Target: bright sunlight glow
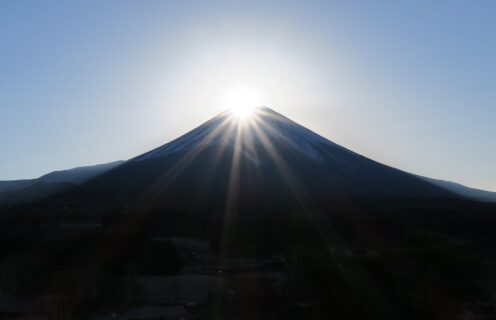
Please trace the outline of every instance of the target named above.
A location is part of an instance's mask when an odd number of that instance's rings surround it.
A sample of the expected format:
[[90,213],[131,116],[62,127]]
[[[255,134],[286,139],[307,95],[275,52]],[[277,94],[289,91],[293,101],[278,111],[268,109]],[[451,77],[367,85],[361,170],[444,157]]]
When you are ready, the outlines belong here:
[[239,119],[247,119],[253,114],[254,108],[262,104],[262,100],[259,92],[252,88],[243,86],[231,90],[227,92],[223,100],[223,106],[230,109],[233,115]]

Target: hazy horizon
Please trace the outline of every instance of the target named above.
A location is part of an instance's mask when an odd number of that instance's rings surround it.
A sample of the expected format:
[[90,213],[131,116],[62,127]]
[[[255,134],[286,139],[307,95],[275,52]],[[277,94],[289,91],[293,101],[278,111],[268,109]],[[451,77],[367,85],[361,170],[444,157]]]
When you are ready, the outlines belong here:
[[413,3],[363,2],[356,4],[323,1],[266,3],[194,2],[141,4],[129,1],[43,2],[26,1],[0,3],[0,117],[2,121],[0,128],[0,180],[34,178],[55,170],[128,159],[177,138],[225,109],[225,95],[242,85],[258,91],[260,102],[330,140],[365,156],[408,172],[459,183],[496,192],[496,151],[493,140],[496,135],[495,83],[495,3],[481,1],[477,5],[463,1],[450,2],[449,6],[422,1]]

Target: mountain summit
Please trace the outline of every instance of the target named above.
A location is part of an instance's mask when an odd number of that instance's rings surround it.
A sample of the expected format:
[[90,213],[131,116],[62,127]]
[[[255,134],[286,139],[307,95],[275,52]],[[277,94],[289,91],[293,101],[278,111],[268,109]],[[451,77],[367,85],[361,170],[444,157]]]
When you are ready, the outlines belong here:
[[236,149],[243,156],[259,164],[257,149],[261,148],[267,151],[274,146],[281,147],[296,153],[301,153],[315,160],[324,160],[326,153],[324,147],[339,147],[339,146],[267,107],[256,107],[250,118],[240,120],[229,109],[177,139],[158,148],[132,159],[132,161],[137,161],[166,156],[171,154],[196,150],[214,146],[222,146]]
[[422,198],[453,197],[452,193],[407,173],[390,167],[364,157],[330,141],[267,107],[257,107],[250,118],[241,120],[227,110],[182,136],[155,149],[133,158],[122,165],[92,180],[83,187],[85,194],[102,199],[109,199],[130,204],[136,201],[144,201],[152,205],[163,205],[172,201],[191,203],[215,202],[220,204],[230,201],[243,204],[291,203],[297,201],[325,202],[355,198]]

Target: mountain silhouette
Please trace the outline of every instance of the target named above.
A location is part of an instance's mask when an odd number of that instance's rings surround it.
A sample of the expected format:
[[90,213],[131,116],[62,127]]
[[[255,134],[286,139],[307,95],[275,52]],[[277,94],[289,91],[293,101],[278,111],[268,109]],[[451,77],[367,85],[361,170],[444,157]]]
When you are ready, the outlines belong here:
[[315,133],[267,107],[257,107],[249,119],[241,120],[228,110],[224,112],[178,138],[155,149],[133,158],[72,191],[69,199],[78,198],[90,201],[109,201],[129,205],[138,202],[161,206],[171,202],[200,203],[232,203],[250,205],[282,203],[326,202],[358,198],[407,198],[433,198],[456,197],[453,193],[403,171],[384,165],[353,152]]

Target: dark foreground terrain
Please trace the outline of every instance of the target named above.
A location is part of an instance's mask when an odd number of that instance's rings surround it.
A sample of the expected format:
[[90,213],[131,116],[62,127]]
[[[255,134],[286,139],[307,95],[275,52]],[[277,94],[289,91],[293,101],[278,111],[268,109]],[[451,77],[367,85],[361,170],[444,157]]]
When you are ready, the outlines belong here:
[[82,206],[58,206],[47,203],[5,206],[0,209],[0,317],[8,319],[491,319],[496,318],[496,234],[496,205],[451,199],[409,200],[354,200],[317,205],[249,207],[177,204],[160,207]]

